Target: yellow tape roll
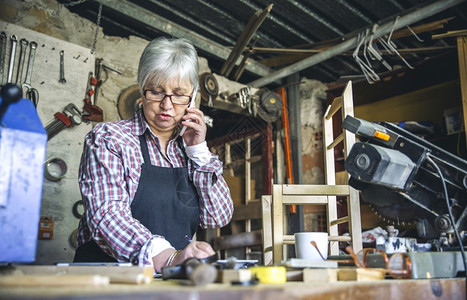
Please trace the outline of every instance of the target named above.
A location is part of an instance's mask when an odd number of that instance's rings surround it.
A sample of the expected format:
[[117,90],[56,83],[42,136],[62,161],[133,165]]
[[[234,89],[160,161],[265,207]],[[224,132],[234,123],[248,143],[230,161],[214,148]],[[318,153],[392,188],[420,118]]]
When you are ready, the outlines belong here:
[[265,266],[263,267],[255,267],[249,268],[249,269],[256,278],[262,283],[275,283],[273,284],[281,283],[285,283],[286,281],[286,268],[282,266]]

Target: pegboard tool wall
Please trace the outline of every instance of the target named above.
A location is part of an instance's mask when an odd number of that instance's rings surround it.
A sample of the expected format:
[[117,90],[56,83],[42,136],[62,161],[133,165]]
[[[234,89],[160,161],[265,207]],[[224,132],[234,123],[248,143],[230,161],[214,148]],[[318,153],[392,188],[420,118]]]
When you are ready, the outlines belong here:
[[[68,104],[74,104],[79,110],[83,110],[89,72],[94,72],[95,60],[89,49],[34,31],[13,24],[0,21],[0,33],[5,32],[7,39],[4,70],[3,85],[7,82],[11,48],[10,36],[15,35],[18,41],[16,49],[15,61],[12,82],[16,82],[20,52],[20,45],[19,41],[23,38],[30,42],[35,41],[37,45],[30,85],[38,91],[39,97],[37,108],[38,114],[44,126],[55,120],[54,113],[63,112]],[[36,264],[52,264],[58,262],[72,262],[75,250],[70,240],[72,232],[76,229],[79,221],[73,214],[73,206],[81,197],[78,185],[78,170],[85,134],[91,130],[92,124],[83,123],[79,125],[64,129],[48,141],[46,159],[57,158],[62,159],[66,164],[66,172],[63,178],[57,181],[44,179],[41,210],[41,216],[51,217],[54,223],[52,239],[38,240]],[[64,53],[64,69],[65,83],[60,83],[60,53],[63,49]],[[21,80],[19,82],[24,83],[30,49],[28,44]],[[39,226],[39,224],[30,224],[30,226]],[[27,96],[23,90],[23,97]]]

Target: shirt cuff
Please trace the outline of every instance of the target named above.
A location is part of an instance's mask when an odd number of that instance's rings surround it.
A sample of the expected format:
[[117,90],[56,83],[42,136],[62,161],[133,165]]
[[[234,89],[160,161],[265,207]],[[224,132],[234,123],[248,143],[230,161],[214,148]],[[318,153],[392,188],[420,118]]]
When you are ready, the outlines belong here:
[[[140,255],[144,255],[145,251],[147,254],[146,260],[152,268],[153,266],[154,268],[152,258],[157,255],[163,251],[167,249],[174,249],[174,247],[166,240],[162,237],[158,236],[154,236],[142,247]],[[140,266],[144,265],[142,256],[139,261]]]
[[161,252],[165,250],[170,248],[174,249],[174,248],[168,241],[163,238],[155,238],[152,243],[151,247],[150,256],[151,262],[152,260],[152,258],[157,255]]
[[188,146],[186,148],[186,153],[189,158],[196,164],[199,166],[203,166],[209,163],[211,158],[211,152],[210,152],[206,141],[196,145]]

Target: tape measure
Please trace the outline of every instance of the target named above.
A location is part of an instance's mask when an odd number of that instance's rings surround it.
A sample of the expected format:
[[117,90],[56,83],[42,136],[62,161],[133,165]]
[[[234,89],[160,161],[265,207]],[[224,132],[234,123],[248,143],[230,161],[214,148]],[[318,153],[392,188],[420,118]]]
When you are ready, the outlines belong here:
[[252,275],[257,277],[256,278],[262,283],[271,283],[276,284],[285,283],[286,281],[286,268],[283,266],[266,266],[262,267],[253,267],[248,269],[252,272]]

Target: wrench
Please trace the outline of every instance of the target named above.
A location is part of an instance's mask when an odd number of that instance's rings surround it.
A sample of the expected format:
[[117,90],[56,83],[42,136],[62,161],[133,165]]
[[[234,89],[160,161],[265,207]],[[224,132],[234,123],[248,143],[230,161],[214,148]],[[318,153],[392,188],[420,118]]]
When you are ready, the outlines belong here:
[[66,83],[66,81],[64,72],[64,50],[61,50],[60,53],[60,76],[59,83],[63,83],[62,84]]
[[11,47],[10,58],[8,74],[7,79],[7,83],[11,83],[12,78],[13,74],[14,64],[16,53],[17,36],[13,35],[10,37],[11,43]]
[[30,51],[29,56],[27,69],[26,76],[24,83],[22,84],[22,88],[25,88],[25,86],[28,90],[31,89],[31,79],[32,75],[33,67],[35,56],[35,52],[37,47],[37,43],[33,41],[29,44],[30,46]]
[[16,77],[16,85],[21,84],[21,80],[22,78],[24,65],[25,57],[27,51],[27,47],[29,43],[26,39],[22,38],[20,41],[20,53],[18,65],[18,69]]
[[5,32],[2,32],[0,35],[0,78],[0,85],[2,85],[3,84],[4,70],[6,54],[7,41],[7,37]]

